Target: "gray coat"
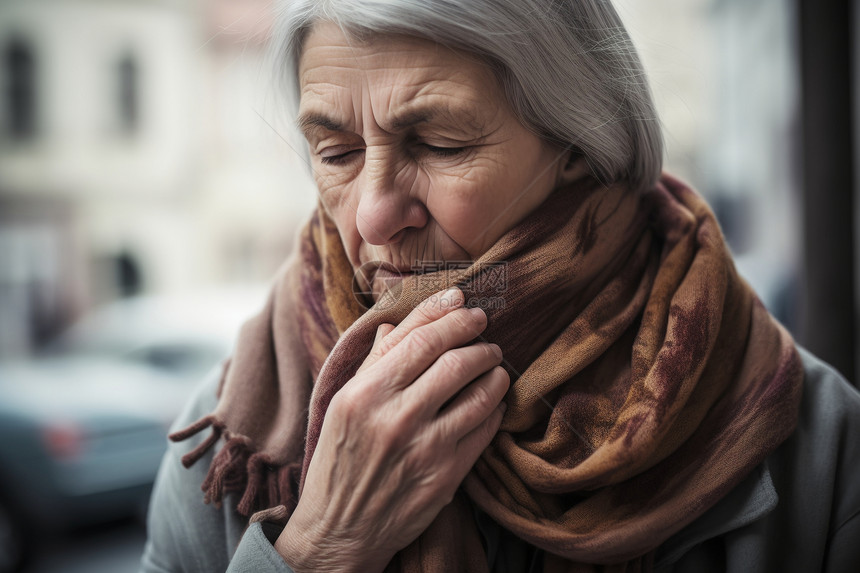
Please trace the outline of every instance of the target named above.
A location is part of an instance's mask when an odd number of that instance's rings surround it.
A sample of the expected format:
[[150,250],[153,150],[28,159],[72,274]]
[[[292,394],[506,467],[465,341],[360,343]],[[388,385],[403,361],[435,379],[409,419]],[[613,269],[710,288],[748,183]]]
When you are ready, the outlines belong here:
[[[655,571],[694,572],[855,572],[860,571],[860,394],[836,371],[801,347],[805,378],[800,419],[796,432],[720,502],[658,548]],[[181,466],[180,458],[205,438],[205,433],[169,447],[156,480],[149,511],[148,538],[141,564],[141,572],[287,572],[291,571],[272,546],[280,531],[272,524],[256,524],[246,529],[246,522],[233,509],[238,499],[229,495],[221,509],[203,503],[200,486],[213,456],[211,451],[188,471]],[[540,555],[476,510],[477,522],[486,543],[490,567],[495,572],[541,570]],[[214,409],[218,371],[211,372],[173,427],[181,429]]]

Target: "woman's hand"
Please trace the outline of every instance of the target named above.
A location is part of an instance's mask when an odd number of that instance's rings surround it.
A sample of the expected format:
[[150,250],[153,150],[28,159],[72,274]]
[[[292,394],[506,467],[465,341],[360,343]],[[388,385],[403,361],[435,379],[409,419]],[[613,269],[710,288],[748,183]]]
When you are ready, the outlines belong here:
[[501,401],[509,386],[509,376],[499,365],[503,357],[498,345],[482,343],[467,344],[486,328],[486,314],[480,309],[463,309],[463,295],[457,288],[429,297],[397,326],[380,325],[372,350],[356,374],[334,397],[327,412],[299,503],[275,547],[295,571],[381,571],[395,554],[421,534],[450,500],[464,477],[498,430],[505,407]]

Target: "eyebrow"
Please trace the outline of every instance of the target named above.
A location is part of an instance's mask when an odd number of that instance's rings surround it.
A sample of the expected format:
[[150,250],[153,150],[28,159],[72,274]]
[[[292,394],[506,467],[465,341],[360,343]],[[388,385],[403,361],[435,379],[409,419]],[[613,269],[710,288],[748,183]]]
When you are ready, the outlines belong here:
[[430,108],[428,109],[423,109],[407,112],[394,118],[391,124],[391,128],[394,130],[398,130],[402,129],[430,121],[433,117],[437,115],[437,108]]
[[[455,117],[449,111],[434,107],[428,107],[409,111],[394,118],[389,126],[391,130],[401,130],[421,123],[425,123],[437,116],[441,115],[456,123]],[[331,131],[346,131],[343,124],[324,114],[311,112],[300,116],[297,120],[297,126],[306,136],[315,128],[322,128]]]
[[296,122],[299,129],[306,135],[314,128],[318,127],[333,131],[344,131],[344,128],[342,124],[327,116],[317,113],[302,114]]

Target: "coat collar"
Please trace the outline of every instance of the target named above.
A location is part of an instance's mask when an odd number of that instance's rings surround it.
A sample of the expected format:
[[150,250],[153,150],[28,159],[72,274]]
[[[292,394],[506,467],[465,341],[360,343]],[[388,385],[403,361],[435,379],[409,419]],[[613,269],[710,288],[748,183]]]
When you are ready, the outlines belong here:
[[765,460],[750,473],[744,480],[707,512],[663,543],[658,550],[654,565],[655,570],[669,566],[677,561],[693,547],[705,541],[742,527],[763,517],[772,511],[778,503],[778,496],[772,480],[767,460]]

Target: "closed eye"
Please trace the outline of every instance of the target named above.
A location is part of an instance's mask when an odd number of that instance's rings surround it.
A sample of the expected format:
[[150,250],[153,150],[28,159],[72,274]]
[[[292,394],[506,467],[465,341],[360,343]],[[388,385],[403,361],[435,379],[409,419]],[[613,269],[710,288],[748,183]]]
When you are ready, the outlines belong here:
[[355,158],[357,153],[364,152],[364,149],[361,148],[357,149],[351,150],[341,154],[329,156],[320,156],[320,159],[323,164],[330,165],[340,165],[348,162]]
[[452,157],[460,154],[466,151],[468,147],[441,147],[425,144],[422,146],[428,151],[440,157]]
[[[330,165],[341,165],[349,162],[356,158],[358,153],[362,153],[366,150],[362,148],[357,148],[340,154],[327,156],[321,155],[320,159],[323,164]],[[461,154],[468,150],[468,147],[443,147],[426,144],[422,144],[421,147],[428,152],[438,157],[444,158],[453,157]]]

